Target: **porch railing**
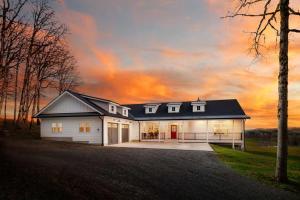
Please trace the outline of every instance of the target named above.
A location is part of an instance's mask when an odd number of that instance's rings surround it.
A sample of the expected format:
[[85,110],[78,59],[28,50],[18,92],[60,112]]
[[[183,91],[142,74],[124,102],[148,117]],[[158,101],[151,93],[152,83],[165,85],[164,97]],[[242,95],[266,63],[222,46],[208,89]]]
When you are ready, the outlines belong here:
[[163,132],[158,133],[158,132],[153,133],[149,132],[150,133],[142,133],[142,139],[145,140],[152,140],[150,139],[155,140],[160,140],[158,139],[164,140],[165,138],[165,133]]

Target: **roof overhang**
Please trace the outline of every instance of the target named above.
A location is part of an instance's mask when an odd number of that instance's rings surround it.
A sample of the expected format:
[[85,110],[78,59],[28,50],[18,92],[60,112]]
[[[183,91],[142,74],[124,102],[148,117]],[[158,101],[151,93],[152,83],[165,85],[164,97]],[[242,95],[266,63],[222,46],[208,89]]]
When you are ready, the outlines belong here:
[[37,117],[40,118],[47,118],[62,117],[82,117],[97,116],[102,116],[99,113],[95,112],[87,112],[85,113],[59,113],[45,114],[41,114]]
[[135,117],[134,119],[138,121],[143,121],[160,120],[198,120],[196,119],[203,120],[212,120],[217,119],[215,120],[222,119],[250,119],[250,117],[246,115],[222,115],[218,116],[185,116],[167,117]]

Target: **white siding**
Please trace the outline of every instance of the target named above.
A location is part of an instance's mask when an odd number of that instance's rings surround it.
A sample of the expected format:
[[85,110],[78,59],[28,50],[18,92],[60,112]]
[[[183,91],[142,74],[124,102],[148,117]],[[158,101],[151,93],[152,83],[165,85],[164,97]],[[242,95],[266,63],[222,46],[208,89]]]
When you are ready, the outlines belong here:
[[74,97],[66,93],[66,94],[59,99],[47,108],[43,113],[47,114],[52,113],[70,113],[87,112],[94,112],[96,111],[92,109],[83,103],[78,100]]
[[104,145],[107,145],[108,143],[108,132],[107,124],[110,123],[117,123],[118,125],[118,138],[119,138],[118,142],[122,144],[121,129],[122,124],[128,124],[129,126],[129,141],[136,140],[137,136],[138,138],[138,134],[139,133],[135,132],[139,130],[133,130],[137,128],[136,127],[135,123],[137,123],[137,122],[130,120],[125,119],[117,118],[106,116],[104,116],[104,125],[103,123],[104,129]]
[[[98,117],[68,117],[64,118],[48,118],[42,119],[41,126],[41,137],[44,138],[72,138],[72,141],[84,142],[102,144],[102,120]],[[88,133],[81,133],[79,132],[79,128],[80,122],[89,122],[89,123],[91,127],[91,131]],[[52,123],[62,123],[62,132],[60,133],[52,133]]]

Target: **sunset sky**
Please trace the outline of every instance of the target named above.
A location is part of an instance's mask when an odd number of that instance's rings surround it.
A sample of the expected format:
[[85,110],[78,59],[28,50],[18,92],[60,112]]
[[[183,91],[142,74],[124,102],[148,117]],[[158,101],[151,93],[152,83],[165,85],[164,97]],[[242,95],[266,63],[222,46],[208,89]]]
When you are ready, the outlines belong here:
[[[276,127],[278,58],[274,34],[270,31],[266,32],[268,37],[266,42],[271,49],[265,50],[264,59],[254,60],[254,56],[248,51],[251,45],[251,36],[246,32],[254,31],[258,20],[245,18],[221,19],[233,5],[228,1],[206,0],[110,0],[59,0],[55,7],[59,19],[68,25],[71,34],[69,36],[70,47],[78,62],[79,71],[84,83],[78,90],[84,93],[114,100],[120,103],[131,103],[161,101],[179,101],[194,100],[199,97],[203,99],[227,99],[236,98],[251,118],[247,123],[247,128],[270,127]],[[300,48],[300,35],[291,34],[290,46],[289,97],[289,126],[299,126],[300,118]]]

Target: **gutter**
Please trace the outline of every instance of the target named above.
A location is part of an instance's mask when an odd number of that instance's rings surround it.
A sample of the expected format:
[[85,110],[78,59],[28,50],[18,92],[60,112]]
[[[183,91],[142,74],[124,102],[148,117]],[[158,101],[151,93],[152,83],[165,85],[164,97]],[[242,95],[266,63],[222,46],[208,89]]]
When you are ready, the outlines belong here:
[[134,120],[141,121],[159,120],[198,120],[204,119],[208,120],[208,119],[212,120],[217,119],[250,119],[250,117],[246,115],[225,115],[221,116],[183,116],[165,117],[135,117]]

